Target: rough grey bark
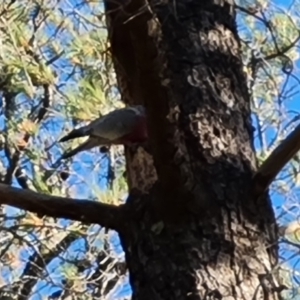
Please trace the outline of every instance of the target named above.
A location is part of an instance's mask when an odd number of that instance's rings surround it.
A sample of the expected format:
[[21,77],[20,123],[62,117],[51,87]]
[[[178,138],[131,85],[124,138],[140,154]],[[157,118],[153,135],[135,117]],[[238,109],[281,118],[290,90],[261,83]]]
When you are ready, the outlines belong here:
[[114,1],[106,1],[106,8],[112,52],[123,98],[127,103],[143,103],[148,110],[150,143],[146,148],[127,149],[127,174],[132,192],[127,204],[131,217],[120,234],[129,270],[134,299],[145,300],[167,299],[278,299],[280,288],[271,273],[277,262],[277,231],[270,201],[266,193],[258,198],[252,193],[253,183],[252,179],[257,167],[253,145],[253,130],[251,125],[249,97],[243,72],[232,0],[203,0],[151,1],[133,0],[121,5]]

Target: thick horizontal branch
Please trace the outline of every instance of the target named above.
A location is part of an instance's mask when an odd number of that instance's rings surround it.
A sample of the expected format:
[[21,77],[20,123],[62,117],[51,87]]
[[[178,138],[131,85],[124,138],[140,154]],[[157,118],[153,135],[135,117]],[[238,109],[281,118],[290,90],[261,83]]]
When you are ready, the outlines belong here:
[[46,215],[52,217],[69,219],[79,221],[86,223],[95,223],[108,228],[113,229],[118,231],[121,227],[124,221],[125,214],[124,205],[116,206],[87,200],[73,199],[42,194],[27,190],[12,187],[4,184],[0,184],[0,204],[8,205],[42,215]]
[[269,186],[278,174],[283,168],[295,155],[300,149],[300,125],[298,125],[292,133],[288,135],[288,136],[271,154],[261,166],[257,172],[254,177],[254,191],[255,195],[259,196],[265,191],[266,191]]

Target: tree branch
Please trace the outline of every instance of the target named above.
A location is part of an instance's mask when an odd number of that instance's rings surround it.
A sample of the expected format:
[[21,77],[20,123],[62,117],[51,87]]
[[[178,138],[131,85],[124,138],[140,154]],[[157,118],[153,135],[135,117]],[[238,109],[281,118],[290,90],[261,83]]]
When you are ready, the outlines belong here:
[[253,183],[254,191],[255,195],[257,196],[261,195],[264,191],[266,191],[269,186],[278,174],[283,168],[295,155],[300,149],[300,125],[298,125],[293,132],[289,134],[285,140],[281,142],[281,143],[271,154],[261,166],[256,173],[253,179]]
[[124,220],[126,215],[124,209],[124,205],[116,206],[108,204],[96,202],[88,200],[73,199],[48,195],[36,193],[32,191],[15,188],[4,184],[0,184],[0,204],[4,204],[33,212],[41,215],[45,215],[57,218],[62,218],[80,221],[86,223],[95,223],[105,227],[119,231],[125,221]]

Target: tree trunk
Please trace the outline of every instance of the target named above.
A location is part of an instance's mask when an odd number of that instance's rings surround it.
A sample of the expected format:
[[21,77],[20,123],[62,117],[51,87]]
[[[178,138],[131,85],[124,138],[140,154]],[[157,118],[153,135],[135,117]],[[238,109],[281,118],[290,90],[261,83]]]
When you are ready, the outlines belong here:
[[277,230],[271,203],[267,194],[258,198],[252,193],[253,184],[252,178],[257,166],[253,144],[253,130],[251,124],[250,100],[243,71],[232,0],[183,0],[146,3],[142,0],[133,0],[125,5],[112,1],[106,2],[106,8],[112,52],[123,99],[129,104],[140,103],[146,105],[150,139],[149,146],[126,149],[127,173],[131,193],[127,203],[131,216],[130,222],[125,225],[120,235],[129,270],[134,299],[144,300],[217,299],[279,299],[279,288],[272,273],[277,261]]

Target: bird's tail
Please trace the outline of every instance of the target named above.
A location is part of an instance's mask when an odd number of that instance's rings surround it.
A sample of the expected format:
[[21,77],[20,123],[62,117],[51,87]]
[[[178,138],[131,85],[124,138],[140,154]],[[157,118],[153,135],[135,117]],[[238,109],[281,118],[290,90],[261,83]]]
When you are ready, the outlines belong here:
[[88,150],[97,146],[100,146],[99,141],[95,139],[91,138],[90,138],[84,142],[84,143],[73,149],[69,151],[64,152],[56,161],[56,162],[51,165],[51,169],[57,169],[60,165],[62,160],[69,158],[73,156],[82,151]]
[[68,134],[60,139],[59,142],[63,142],[76,138],[83,137],[89,135],[89,131],[84,127],[76,129],[73,130]]
[[75,148],[71,150],[64,153],[63,154],[60,159],[66,159],[71,157],[75,155],[80,152],[87,150],[88,150],[97,146],[99,146],[101,145],[97,139],[94,139],[90,138],[82,144]]

